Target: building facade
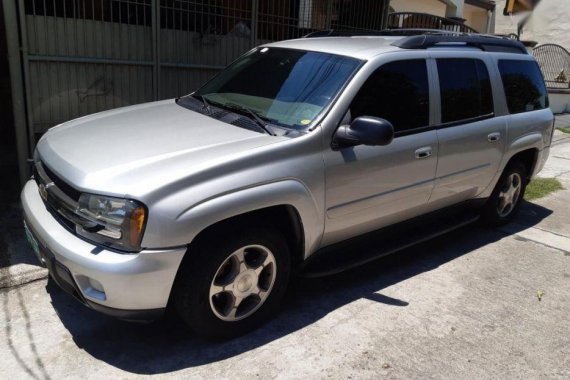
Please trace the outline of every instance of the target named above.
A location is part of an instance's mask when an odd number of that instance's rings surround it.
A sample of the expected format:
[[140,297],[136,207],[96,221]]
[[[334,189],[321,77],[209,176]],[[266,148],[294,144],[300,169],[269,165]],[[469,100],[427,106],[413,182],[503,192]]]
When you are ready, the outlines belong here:
[[[524,28],[520,39],[533,41],[539,44],[551,43],[560,45],[570,50],[570,0],[543,0],[536,7]],[[517,33],[517,24],[527,15],[523,14],[514,16],[504,16],[502,12],[505,6],[505,0],[498,0],[497,5],[498,13],[496,17],[496,32],[502,34]]]
[[462,21],[468,26],[476,30],[481,33],[494,33],[495,2],[486,0],[390,0],[390,12],[413,12],[426,13],[438,16],[457,19]]

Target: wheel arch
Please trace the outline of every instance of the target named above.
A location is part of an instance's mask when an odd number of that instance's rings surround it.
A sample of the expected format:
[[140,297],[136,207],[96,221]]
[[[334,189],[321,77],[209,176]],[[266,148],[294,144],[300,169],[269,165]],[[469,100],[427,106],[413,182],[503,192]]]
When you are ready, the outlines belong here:
[[531,180],[530,179],[533,173],[537,164],[539,152],[539,148],[530,148],[521,151],[515,154],[510,158],[505,167],[508,167],[512,162],[519,161],[524,165],[526,170],[527,176],[527,180]]
[[234,227],[248,225],[253,228],[265,226],[271,226],[282,232],[291,253],[292,264],[297,267],[303,260],[305,237],[302,220],[297,209],[293,206],[289,204],[280,204],[282,205],[271,206],[246,212],[219,221],[207,227],[198,233],[198,234],[188,246],[188,252],[192,252],[192,246],[196,244],[202,239],[216,233],[216,231],[225,230],[230,230]]
[[531,133],[515,140],[508,146],[500,166],[489,185],[479,196],[483,198],[489,197],[505,169],[515,160],[521,160],[526,167],[528,175],[527,180],[530,180],[536,168],[540,152],[543,148],[543,141],[541,133]]
[[323,228],[323,216],[318,207],[314,198],[307,188],[300,182],[296,180],[286,180],[277,182],[265,184],[222,195],[202,202],[189,208],[179,215],[177,219],[177,229],[187,231],[180,237],[190,248],[194,241],[204,234],[229,223],[259,223],[272,224],[285,234],[293,254],[295,262],[303,260],[308,254],[316,249],[322,236]]
[[539,132],[535,132],[533,133],[527,134],[516,139],[508,146],[507,150],[508,154],[504,158],[500,172],[503,172],[505,168],[515,160],[519,160],[527,167],[528,179],[532,176],[538,160],[539,153],[544,147],[544,142],[543,135]]

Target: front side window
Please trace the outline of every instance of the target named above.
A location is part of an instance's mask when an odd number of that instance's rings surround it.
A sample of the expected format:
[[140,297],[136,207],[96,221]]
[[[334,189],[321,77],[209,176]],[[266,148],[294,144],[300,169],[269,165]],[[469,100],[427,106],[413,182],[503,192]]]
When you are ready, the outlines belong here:
[[537,63],[533,61],[509,60],[499,60],[499,68],[506,96],[509,112],[513,114],[543,109],[548,107],[548,96],[547,92],[540,69]]
[[274,48],[261,48],[243,56],[207,83],[195,93],[214,105],[247,107],[263,118],[284,126],[300,129],[312,124],[333,101],[339,92],[360,66],[362,61],[349,57],[310,51]]
[[430,125],[429,124],[429,88],[426,61],[421,59],[396,61],[385,64],[378,69],[369,77],[353,100],[350,109],[352,119],[361,116],[371,116],[383,118],[392,123],[396,132],[400,132]]
[[458,59],[454,58],[446,59],[437,59],[437,64],[440,88],[441,104],[441,123],[447,123],[471,119],[484,116],[490,116],[493,112],[493,102],[489,74],[486,66],[483,61],[476,59]]

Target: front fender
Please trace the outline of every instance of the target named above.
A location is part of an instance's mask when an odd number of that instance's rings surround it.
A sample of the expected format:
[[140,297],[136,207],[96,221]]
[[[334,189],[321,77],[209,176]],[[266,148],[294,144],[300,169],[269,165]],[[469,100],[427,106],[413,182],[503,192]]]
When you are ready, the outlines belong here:
[[173,246],[189,244],[201,231],[214,224],[223,220],[249,212],[269,207],[281,205],[290,205],[296,209],[300,217],[304,235],[305,247],[305,255],[316,250],[322,235],[324,222],[322,213],[318,212],[317,203],[309,190],[301,181],[291,179],[263,184],[235,191],[210,198],[193,205],[179,213],[172,225],[168,225],[168,245]]

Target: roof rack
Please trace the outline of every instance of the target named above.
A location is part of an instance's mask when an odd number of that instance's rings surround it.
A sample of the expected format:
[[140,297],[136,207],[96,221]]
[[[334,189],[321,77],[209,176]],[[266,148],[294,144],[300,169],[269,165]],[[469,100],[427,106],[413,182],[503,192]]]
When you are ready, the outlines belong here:
[[355,31],[351,31],[335,30],[331,29],[329,30],[324,30],[312,32],[305,35],[301,38],[308,38],[331,37],[342,37],[363,36],[384,36],[383,31],[363,30]]
[[404,49],[425,49],[438,46],[445,47],[458,47],[467,46],[477,48],[484,51],[495,52],[506,52],[522,54],[529,54],[523,44],[518,41],[506,37],[484,34],[476,34],[438,29],[387,29],[380,31],[371,31],[365,30],[355,31],[329,30],[318,31],[307,34],[302,38],[333,37],[376,36],[402,36],[406,37],[391,44]]
[[450,30],[419,28],[399,28],[397,29],[386,29],[378,31],[376,30],[359,30],[355,31],[345,30],[336,30],[332,29],[326,30],[322,30],[309,33],[301,38],[339,37],[369,36],[407,36],[429,34],[447,34],[454,35],[463,33]]
[[450,34],[445,33],[443,34],[427,34],[411,36],[396,41],[391,45],[406,49],[426,49],[432,47],[443,46],[447,47],[462,46],[474,47],[484,51],[495,52],[506,52],[522,54],[528,54],[527,50],[521,42],[511,39],[492,35],[460,33]]

